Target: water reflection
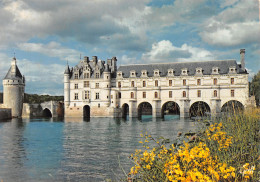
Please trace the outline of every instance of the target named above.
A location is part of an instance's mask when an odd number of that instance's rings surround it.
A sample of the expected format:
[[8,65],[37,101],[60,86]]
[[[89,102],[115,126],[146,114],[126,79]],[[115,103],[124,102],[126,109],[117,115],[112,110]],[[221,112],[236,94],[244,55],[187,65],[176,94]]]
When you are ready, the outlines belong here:
[[122,176],[124,174],[118,166],[118,156],[124,169],[128,171],[132,163],[128,158],[135,150],[142,147],[138,142],[141,140],[140,133],[146,131],[150,134],[155,137],[163,136],[172,140],[176,137],[179,131],[187,131],[192,130],[195,126],[195,122],[186,121],[182,121],[178,118],[169,118],[165,117],[164,120],[150,117],[145,117],[140,120],[136,118],[119,119],[107,118],[92,118],[86,122],[82,118],[48,119],[37,118],[31,119],[13,119],[12,121],[0,123],[0,180],[7,181],[103,181],[108,178],[115,179],[114,173]]

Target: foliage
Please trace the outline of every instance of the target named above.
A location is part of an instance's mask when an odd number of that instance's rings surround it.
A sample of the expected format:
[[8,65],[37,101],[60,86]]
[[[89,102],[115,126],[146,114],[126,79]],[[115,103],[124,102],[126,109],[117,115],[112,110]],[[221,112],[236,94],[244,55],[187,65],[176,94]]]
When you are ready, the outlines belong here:
[[255,96],[256,100],[256,103],[258,107],[260,104],[260,71],[255,75],[254,76],[251,82],[250,83],[250,94]]
[[[24,103],[31,103],[29,104],[37,103],[41,103],[51,101],[63,101],[64,99],[64,97],[62,96],[56,96],[44,95],[30,94],[26,94],[25,92],[24,97]],[[3,93],[0,93],[0,103],[3,103]]]
[[[197,133],[192,136],[185,135],[180,139],[183,141],[180,145],[176,143],[172,144],[167,144],[169,141],[163,138],[155,139],[146,133],[140,136],[144,138],[140,143],[144,145],[144,150],[136,150],[135,154],[132,154],[131,157],[135,164],[129,173],[131,180],[138,181],[169,181],[180,182],[185,181],[189,182],[204,181],[224,182],[233,181],[258,181],[260,178],[260,166],[259,139],[260,117],[260,110],[255,109],[242,113],[238,113],[235,115],[223,117],[217,121],[212,122],[209,126],[203,126]],[[150,150],[151,141],[157,145]]]
[[41,103],[51,101],[63,101],[64,99],[64,97],[62,96],[56,96],[44,95],[30,94],[26,94],[25,92],[24,102],[27,103],[31,103],[29,104],[36,103]]

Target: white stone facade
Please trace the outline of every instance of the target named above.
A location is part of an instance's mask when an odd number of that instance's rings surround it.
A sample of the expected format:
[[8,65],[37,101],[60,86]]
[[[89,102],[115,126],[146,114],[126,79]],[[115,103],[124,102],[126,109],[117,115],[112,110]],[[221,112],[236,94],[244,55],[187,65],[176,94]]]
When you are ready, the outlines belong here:
[[[67,68],[64,74],[65,117],[84,117],[84,106],[89,107],[87,116],[94,117],[121,117],[126,103],[129,108],[129,117],[138,117],[138,107],[141,103],[146,102],[151,104],[153,117],[161,117],[164,104],[171,101],[177,103],[181,117],[190,117],[190,107],[195,103],[200,102],[206,103],[209,106],[211,114],[215,115],[220,113],[224,104],[230,101],[237,101],[245,107],[249,98],[248,75],[244,67],[244,55],[245,51],[241,49],[241,64],[237,64],[236,60],[212,61],[207,62],[173,63],[154,64],[144,65],[130,65],[122,66],[117,69],[116,64],[116,58],[109,59],[106,65],[104,61],[98,61],[95,56],[90,62],[86,56],[75,68]],[[84,74],[88,69],[89,75]]]

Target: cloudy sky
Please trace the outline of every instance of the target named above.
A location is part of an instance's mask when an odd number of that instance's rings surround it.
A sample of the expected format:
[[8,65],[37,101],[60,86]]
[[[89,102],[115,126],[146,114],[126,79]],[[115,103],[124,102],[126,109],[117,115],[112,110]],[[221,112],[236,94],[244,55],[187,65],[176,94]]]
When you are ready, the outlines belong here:
[[[32,93],[58,95],[63,95],[63,73],[68,60],[70,66],[75,66],[79,60],[81,55],[91,57],[95,55],[102,60],[116,56],[118,60],[118,65],[144,63],[195,61],[234,59],[240,62],[239,48],[246,48],[246,66],[251,76],[260,70],[260,43],[259,0],[138,0],[32,0],[0,0],[0,79],[2,80],[11,64],[11,60],[15,53],[20,71],[25,75],[27,83],[26,88],[26,93]],[[2,92],[2,83],[1,81],[0,90]]]

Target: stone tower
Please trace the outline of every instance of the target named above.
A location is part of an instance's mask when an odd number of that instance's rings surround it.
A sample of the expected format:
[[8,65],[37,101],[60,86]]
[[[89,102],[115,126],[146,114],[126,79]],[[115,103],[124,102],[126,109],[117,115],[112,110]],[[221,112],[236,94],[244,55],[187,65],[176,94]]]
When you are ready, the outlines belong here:
[[68,65],[67,66],[66,70],[65,68],[64,77],[64,98],[65,110],[70,104],[70,69]]
[[3,81],[3,95],[4,93],[3,101],[4,107],[13,109],[12,110],[12,117],[21,117],[22,113],[24,96],[25,81],[25,77],[23,76],[22,75],[19,69],[16,64],[16,58],[14,57],[11,63],[11,66]]

